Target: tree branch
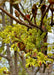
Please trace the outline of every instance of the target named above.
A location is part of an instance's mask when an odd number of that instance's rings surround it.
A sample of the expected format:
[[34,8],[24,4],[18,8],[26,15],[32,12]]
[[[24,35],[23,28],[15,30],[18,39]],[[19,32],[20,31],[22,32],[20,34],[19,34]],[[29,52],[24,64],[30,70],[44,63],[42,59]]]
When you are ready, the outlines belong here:
[[36,70],[35,68],[34,75],[36,75],[36,74],[40,69],[40,68],[39,66]]
[[43,14],[42,18],[41,19],[40,28],[42,28],[42,26],[43,20],[50,7],[51,5],[50,3],[48,7],[46,10]]
[[24,11],[24,8],[20,2],[21,9],[22,8]]
[[[39,27],[34,24],[31,23],[30,25],[24,22],[22,22],[17,19],[6,11],[1,7],[0,8],[1,10],[14,20],[18,23],[22,25],[24,25],[29,28],[31,28],[35,27],[39,29],[43,32],[43,30]],[[26,17],[26,16],[25,15],[25,17]],[[28,19],[28,18],[27,17],[27,19]],[[30,21],[30,20],[29,19],[29,21]],[[32,25],[32,26],[31,27],[31,25]]]
[[23,17],[28,21],[30,25],[39,29],[43,32],[43,30],[35,24],[34,24],[30,21],[31,20],[27,18],[20,10],[18,5],[17,4],[12,6],[17,10],[18,10],[18,11],[21,15]]
[[26,71],[29,75],[31,75],[31,71],[27,68],[26,69],[25,62],[26,64],[25,59],[25,57],[24,56],[20,56],[22,55],[18,52],[19,55],[22,61],[23,66]]
[[18,75],[18,62],[17,51],[14,51],[14,57],[15,55],[14,59],[15,71],[16,75]]
[[0,57],[2,57],[8,60],[10,60],[8,57],[2,54],[0,54]]
[[24,25],[30,28],[31,28],[33,27],[28,24],[24,22],[22,22],[17,19],[6,11],[1,7],[0,8],[1,10],[14,20],[18,23],[22,25]]
[[33,26],[32,21],[31,23],[30,19],[27,18],[21,11],[18,5],[14,4],[16,5],[13,5],[14,8],[18,10],[18,11],[22,16],[23,17],[29,22],[29,24]]
[[51,5],[50,3],[48,7],[49,8],[47,8],[42,17],[42,19],[45,17],[46,13],[46,11],[47,13]]

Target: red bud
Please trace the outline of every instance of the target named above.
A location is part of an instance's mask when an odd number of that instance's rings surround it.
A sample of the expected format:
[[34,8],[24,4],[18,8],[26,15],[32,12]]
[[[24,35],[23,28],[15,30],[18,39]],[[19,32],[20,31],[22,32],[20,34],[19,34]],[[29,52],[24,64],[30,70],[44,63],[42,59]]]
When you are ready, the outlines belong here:
[[[28,14],[29,15],[24,15],[29,19],[30,19],[30,15]],[[26,20],[25,17],[24,20]]]

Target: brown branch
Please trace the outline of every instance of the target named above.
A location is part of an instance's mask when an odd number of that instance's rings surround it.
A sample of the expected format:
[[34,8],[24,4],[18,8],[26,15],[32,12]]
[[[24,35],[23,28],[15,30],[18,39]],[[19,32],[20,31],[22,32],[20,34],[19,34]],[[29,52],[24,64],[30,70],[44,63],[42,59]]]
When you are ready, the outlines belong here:
[[36,17],[34,17],[34,24],[36,24]]
[[[35,27],[39,29],[43,32],[43,30],[39,27],[34,24],[30,24],[30,25],[24,22],[22,22],[17,19],[6,11],[1,7],[0,6],[0,10],[1,10],[14,20],[18,23],[22,25],[24,25],[29,28],[31,28]],[[28,19],[28,18],[27,17],[27,19]],[[32,25],[32,26],[31,27],[31,25]]]
[[[13,14],[13,9],[11,3],[10,5],[10,14],[14,15]],[[13,20],[14,19],[10,18],[10,25],[13,25]]]
[[18,65],[17,61],[18,63],[17,51],[14,51],[14,57],[15,55],[14,60],[15,65],[14,63],[15,66],[15,69],[16,75],[18,75]]
[[38,67],[38,68],[34,70],[34,75],[38,74],[37,73],[40,69],[40,67]]
[[51,5],[50,3],[48,7],[49,8],[47,8],[42,17],[42,20],[44,18],[49,9]]
[[39,29],[43,32],[43,30],[35,24],[34,24],[30,21],[31,20],[27,18],[20,10],[18,5],[13,5],[14,8],[18,10],[18,11],[21,15],[23,17],[28,21],[30,25]]
[[[51,20],[51,26],[53,26],[53,11],[50,12],[52,13]],[[53,8],[52,7],[52,9],[53,9]]]
[[22,8],[24,11],[24,8],[20,2],[21,9]]
[[21,12],[19,6],[17,5],[13,5],[14,8],[18,10],[18,11],[22,16],[23,17],[29,22],[29,24],[33,26],[32,22]]
[[46,10],[43,14],[42,18],[41,19],[40,28],[42,28],[42,26],[43,20],[50,7],[51,5],[50,3],[48,7]]
[[22,22],[17,19],[6,11],[1,7],[0,6],[0,10],[1,10],[14,20],[18,23],[22,25],[24,25],[30,28],[31,28],[33,27],[28,24],[24,22]]
[[[5,26],[5,14],[6,13],[2,12],[2,24],[4,28]],[[4,10],[5,4],[2,5],[2,6]]]
[[10,59],[6,56],[2,54],[0,54],[0,57],[2,57],[8,60]]

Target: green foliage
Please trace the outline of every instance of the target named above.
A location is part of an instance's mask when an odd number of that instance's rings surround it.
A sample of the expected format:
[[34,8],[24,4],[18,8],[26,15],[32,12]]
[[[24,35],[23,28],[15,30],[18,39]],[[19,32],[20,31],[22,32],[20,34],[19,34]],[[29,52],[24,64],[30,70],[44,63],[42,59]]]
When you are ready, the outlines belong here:
[[48,53],[48,56],[52,57],[50,56],[54,55],[52,53]]
[[[46,61],[50,60],[47,58],[47,56],[45,56],[42,52],[42,51],[44,51],[44,48],[41,50],[42,45],[44,47],[48,45],[47,43],[44,43],[44,37],[47,34],[45,32],[42,35],[40,35],[41,34],[41,31],[40,30],[37,31],[37,29],[36,28],[33,28],[33,29],[29,29],[29,31],[27,31],[27,27],[24,26],[23,25],[22,26],[18,24],[14,24],[13,27],[12,26],[6,26],[4,30],[0,32],[0,36],[2,38],[1,41],[3,41],[4,43],[6,43],[6,44],[10,44],[12,50],[17,50],[17,51],[21,51],[19,46],[17,44],[21,42],[23,42],[25,46],[25,50],[21,50],[24,51],[26,57],[26,67],[32,67],[32,66],[41,66],[40,64],[45,63],[46,64]],[[33,57],[37,57],[37,59],[33,59]],[[49,56],[51,56],[51,54],[48,54]],[[25,53],[26,50],[26,53]],[[49,49],[50,50],[50,48]],[[43,45],[44,45],[44,46]],[[1,48],[2,49],[2,48]]]
[[[44,42],[44,39],[46,35],[45,29],[46,30],[49,32],[51,32],[50,19],[51,17],[46,19],[46,17],[45,17],[43,21],[43,24],[44,28],[41,28],[45,31],[43,33],[39,30],[36,29],[38,28],[33,28],[28,30],[30,31],[27,31],[27,27],[23,26],[24,25],[14,24],[15,25],[11,26],[10,25],[5,27],[3,31],[0,32],[0,36],[1,40],[0,41],[1,41],[6,44],[9,44],[11,49],[11,50],[16,51],[17,50],[19,52],[23,51],[25,55],[26,59],[26,67],[30,67],[34,66],[38,67],[36,66],[41,66],[42,63],[45,63],[46,65],[46,61],[53,61],[51,59],[47,59],[49,58],[42,52],[44,52],[46,47],[48,44],[49,43]],[[37,15],[36,19],[37,17],[36,21],[37,19],[37,24],[39,27],[40,23],[40,19],[41,20],[39,16],[39,19]],[[22,0],[19,1],[19,0],[14,1],[16,0],[14,0],[13,4],[16,4]],[[28,5],[28,1],[30,0],[24,0],[24,6],[26,2],[26,5]],[[30,7],[28,8],[25,7],[25,10],[22,11],[26,12],[25,11],[27,12],[28,9],[30,8],[32,7],[27,6]],[[4,49],[3,45],[0,49],[0,51],[1,49],[0,54]],[[49,52],[48,56],[52,56],[51,52],[50,54]],[[48,50],[51,51],[51,49],[49,46]],[[31,12],[31,10],[29,10],[29,15]],[[8,23],[7,20],[6,16],[5,19],[6,17],[6,23]],[[23,45],[21,44],[22,45],[20,46],[19,47],[20,44],[21,43],[23,43],[23,44]],[[40,3],[37,2],[36,4],[38,5]],[[31,21],[34,22],[34,19]],[[37,59],[34,59],[35,56]],[[24,47],[25,47],[24,49],[23,46],[24,44]],[[26,23],[28,22],[26,21],[25,21]],[[47,12],[46,16],[47,14],[48,14]],[[40,12],[40,9],[39,10]],[[22,48],[20,48],[21,47],[22,47]],[[54,50],[54,47],[53,48]]]
[[51,51],[51,47],[49,45],[48,50]]
[[0,75],[6,75],[2,72],[5,71],[7,72],[9,70],[5,67],[1,67],[3,68],[0,68]]

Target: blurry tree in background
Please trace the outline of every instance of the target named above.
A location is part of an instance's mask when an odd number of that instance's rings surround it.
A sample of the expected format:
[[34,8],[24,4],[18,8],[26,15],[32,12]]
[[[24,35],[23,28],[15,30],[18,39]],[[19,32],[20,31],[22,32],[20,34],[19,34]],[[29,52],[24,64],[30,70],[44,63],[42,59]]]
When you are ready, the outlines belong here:
[[[49,52],[47,55],[47,49],[50,52],[51,51],[51,47],[46,48],[50,44],[48,43],[47,42],[47,36],[48,32],[52,32],[51,30],[51,26],[52,28],[54,24],[53,20],[54,4],[53,6],[54,2],[53,0],[52,0],[48,2],[47,0],[2,0],[2,1],[0,0],[0,18],[1,16],[0,23],[0,43],[1,41],[0,46],[0,61],[4,62],[5,60],[5,64],[8,60],[8,65],[10,66],[2,67],[0,69],[0,74],[3,75],[3,74],[10,75],[36,75],[39,71],[39,73],[43,73],[50,74],[52,71],[52,65],[54,58],[54,54],[50,53]],[[50,16],[48,16],[49,12],[50,9],[51,13]],[[54,48],[54,46],[52,46],[53,50]],[[15,19],[15,24],[14,22]],[[8,5],[9,3],[9,7]],[[51,67],[51,71],[50,69]],[[3,58],[3,61],[2,60]]]

